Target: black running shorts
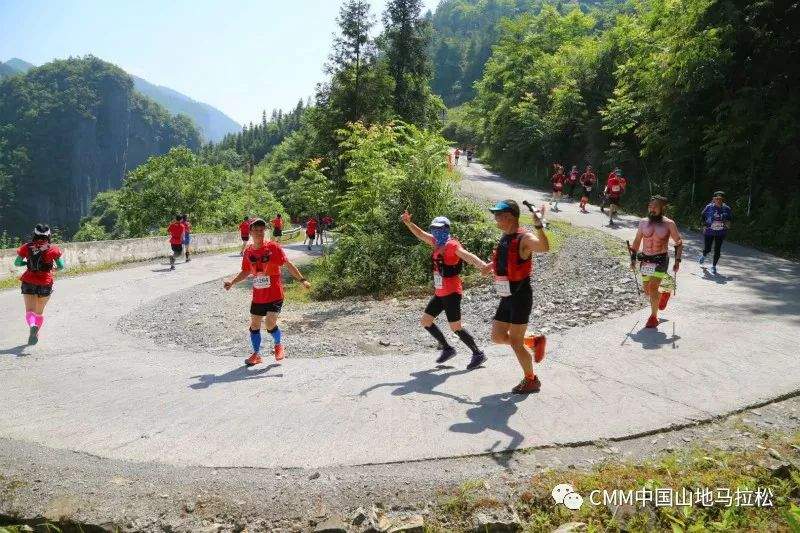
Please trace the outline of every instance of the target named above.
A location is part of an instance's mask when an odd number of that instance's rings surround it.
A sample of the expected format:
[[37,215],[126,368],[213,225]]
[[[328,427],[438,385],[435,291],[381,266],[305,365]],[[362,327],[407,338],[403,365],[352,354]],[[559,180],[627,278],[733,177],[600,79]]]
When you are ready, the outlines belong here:
[[530,277],[524,281],[510,283],[511,296],[501,298],[498,308],[494,317],[495,321],[519,325],[520,324],[528,324],[532,308],[533,297],[530,282]]
[[266,316],[267,313],[280,313],[283,305],[283,300],[267,303],[259,303],[251,302],[251,306],[250,311],[251,315],[262,316]]
[[424,312],[431,316],[436,317],[444,311],[448,322],[451,323],[461,321],[461,307],[462,294],[454,293],[446,296],[433,296],[427,305]]
[[40,297],[48,297],[52,294],[53,288],[53,284],[47,285],[39,285],[23,282],[22,282],[21,286],[21,290],[22,294],[39,296]]
[[275,228],[277,229],[273,229],[273,236],[278,237],[282,236],[282,231],[283,230]]
[[171,244],[171,248],[174,254],[179,254],[183,252],[183,244]]

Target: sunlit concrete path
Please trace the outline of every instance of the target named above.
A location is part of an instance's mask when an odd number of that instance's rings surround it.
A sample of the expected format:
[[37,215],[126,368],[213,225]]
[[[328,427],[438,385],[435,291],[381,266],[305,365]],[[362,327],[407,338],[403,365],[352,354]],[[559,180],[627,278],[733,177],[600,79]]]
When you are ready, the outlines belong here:
[[[544,384],[541,393],[524,398],[506,393],[520,378],[516,360],[504,349],[492,348],[485,368],[466,373],[466,353],[452,360],[453,368],[436,368],[430,351],[407,357],[378,357],[291,359],[246,370],[239,359],[155,345],[117,330],[118,319],[149,301],[235,272],[240,259],[233,255],[200,256],[173,272],[154,264],[58,280],[39,345],[27,347],[21,300],[17,290],[0,292],[0,437],[108,458],[210,466],[314,467],[414,460],[628,436],[708,419],[800,390],[800,368],[795,341],[800,333],[800,270],[796,264],[726,242],[720,277],[708,278],[691,259],[696,255],[700,237],[688,234],[687,257],[679,277],[679,289],[657,331],[642,331],[647,310],[549,337],[548,357],[538,370]],[[476,163],[464,170],[463,190],[488,201],[506,197],[542,202],[543,194],[502,180]],[[598,213],[581,215],[575,204],[564,204],[560,217],[582,226],[602,228],[605,219]],[[633,236],[634,219],[624,219],[620,230],[602,229],[626,239]],[[171,320],[171,316],[153,316],[154,326]],[[295,260],[305,253],[296,245],[289,253]],[[242,308],[243,334],[248,310]]]

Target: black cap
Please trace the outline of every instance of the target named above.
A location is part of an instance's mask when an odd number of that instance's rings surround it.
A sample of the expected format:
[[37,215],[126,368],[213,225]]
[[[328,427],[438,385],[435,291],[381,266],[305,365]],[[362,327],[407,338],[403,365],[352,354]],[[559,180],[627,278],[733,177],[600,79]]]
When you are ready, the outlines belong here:
[[519,206],[517,202],[511,199],[507,199],[497,202],[494,206],[489,209],[494,214],[506,212],[510,213],[519,219],[520,214],[520,210]]

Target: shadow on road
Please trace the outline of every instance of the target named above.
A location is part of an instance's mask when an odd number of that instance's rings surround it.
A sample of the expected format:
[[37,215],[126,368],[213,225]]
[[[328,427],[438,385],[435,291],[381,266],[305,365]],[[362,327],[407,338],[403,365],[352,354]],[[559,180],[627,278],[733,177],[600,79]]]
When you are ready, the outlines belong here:
[[701,273],[695,274],[700,278],[704,280],[712,281],[720,285],[724,285],[733,280],[734,278],[730,276],[726,276],[719,274],[713,275],[707,267],[701,265]]
[[265,378],[276,378],[283,377],[283,374],[272,374],[266,375],[270,370],[282,366],[278,364],[271,364],[266,367],[251,371],[245,366],[238,367],[226,373],[218,375],[212,374],[197,375],[190,378],[195,379],[199,382],[190,384],[189,387],[196,390],[205,389],[215,384],[228,383],[245,380]]
[[23,350],[29,346],[28,344],[22,344],[12,348],[0,350],[0,355],[8,355],[21,356],[28,355]]
[[[628,334],[628,338],[640,344],[644,350],[653,350],[660,349],[664,346],[674,343],[682,337],[675,334],[673,323],[673,333],[669,336],[663,332],[653,328],[643,328],[633,334]],[[660,326],[663,326],[665,321],[661,319]]]
[[411,373],[412,379],[405,382],[396,382],[376,384],[360,392],[358,395],[364,397],[374,390],[384,387],[398,387],[390,393],[394,396],[402,396],[410,394],[421,394],[441,397],[453,400],[459,403],[468,404],[475,404],[464,398],[447,393],[433,390],[442,384],[451,377],[466,374],[470,370],[461,370],[453,372],[442,372],[451,369],[454,367],[441,366],[436,368]]
[[509,452],[519,448],[525,437],[518,431],[510,427],[510,419],[518,410],[518,403],[525,400],[529,396],[509,393],[501,393],[482,397],[477,403],[475,407],[471,408],[466,412],[469,422],[457,423],[450,426],[449,430],[453,432],[476,435],[488,430],[496,431],[510,437],[510,441],[503,446],[499,440],[486,451],[492,454],[492,458],[500,465],[507,469],[511,454],[502,452]]

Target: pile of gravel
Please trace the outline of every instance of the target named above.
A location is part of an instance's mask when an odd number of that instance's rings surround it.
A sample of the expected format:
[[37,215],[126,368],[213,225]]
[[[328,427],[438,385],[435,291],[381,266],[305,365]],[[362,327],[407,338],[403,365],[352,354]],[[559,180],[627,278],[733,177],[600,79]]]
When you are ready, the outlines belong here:
[[[436,351],[436,343],[418,323],[428,298],[377,300],[349,298],[335,301],[303,303],[286,302],[279,322],[288,357],[301,357],[369,355],[397,356],[427,350]],[[585,325],[624,314],[644,306],[644,300],[637,296],[632,275],[617,258],[609,255],[606,236],[581,233],[567,238],[559,253],[536,255],[533,282],[534,299],[530,330],[547,334]],[[226,293],[220,280],[203,284],[160,299],[141,308],[120,320],[119,327],[128,333],[145,336],[166,347],[181,347],[222,356],[242,357],[250,352],[248,329],[250,296],[249,283],[243,283]],[[482,285],[465,290],[462,305],[463,324],[483,347],[489,344],[491,323],[498,301],[488,280]],[[453,337],[453,345],[462,348],[457,338],[451,334],[443,314],[438,319],[439,326]],[[171,321],[154,323],[152,316],[172,316]],[[269,346],[270,338],[265,334],[265,345]]]

